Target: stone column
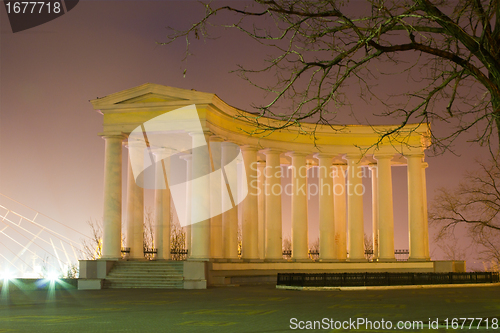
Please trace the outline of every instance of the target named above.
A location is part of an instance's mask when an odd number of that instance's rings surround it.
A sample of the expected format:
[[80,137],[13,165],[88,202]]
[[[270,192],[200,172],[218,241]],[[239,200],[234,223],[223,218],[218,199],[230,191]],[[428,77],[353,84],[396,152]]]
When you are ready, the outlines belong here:
[[154,195],[155,195],[154,209],[155,211],[155,246],[157,250],[156,258],[160,260],[170,260],[171,258],[170,248],[171,216],[171,208],[170,210],[171,197],[170,190],[168,186],[168,177],[170,170],[170,163],[168,159],[163,159],[169,156],[166,149],[156,148],[154,152],[156,164],[155,165],[155,182],[156,182]]
[[243,238],[242,233],[243,227],[244,199],[246,198],[245,194],[246,184],[247,179],[246,178],[246,174],[244,170],[244,166],[242,154],[241,153],[237,160],[237,183],[238,199],[239,203],[237,213],[238,220],[237,235],[238,243],[237,241],[238,247],[238,257],[242,259],[242,246]]
[[[230,196],[222,196],[222,207],[228,207],[232,206],[232,208],[222,213],[223,242],[224,254],[224,258],[229,259],[238,259],[238,210],[237,201],[238,195],[237,191],[231,191]],[[237,164],[232,161],[238,156],[238,148],[235,144],[228,142],[222,142],[221,147],[221,164],[224,169],[227,180],[227,185],[225,179],[222,179],[222,188],[229,188],[228,191],[235,187],[234,185],[237,184]],[[231,184],[234,186],[227,186]]]
[[331,260],[335,259],[335,238],[334,209],[332,169],[332,156],[320,154],[315,154],[315,156],[319,162],[319,173],[318,177],[319,193],[319,260]]
[[134,236],[135,232],[134,213],[135,208],[134,201],[134,188],[135,180],[131,164],[130,157],[127,160],[127,186],[126,209],[126,233],[125,242],[128,246],[129,250],[128,258],[132,258],[132,249],[134,246]]
[[291,207],[292,211],[291,218],[292,229],[291,233],[292,239],[292,260],[303,260],[308,259],[308,223],[307,200],[307,195],[306,180],[307,176],[306,155],[308,154],[293,152],[286,154],[292,157],[292,163],[291,167],[292,173],[292,186]]
[[379,237],[378,242],[379,251],[378,260],[381,261],[395,261],[394,248],[394,227],[393,206],[392,183],[392,176],[391,163],[392,155],[374,155],[375,159],[377,160],[378,176],[378,189],[377,193],[378,201],[378,233]]
[[425,256],[427,260],[430,260],[429,239],[428,224],[428,215],[427,196],[426,175],[426,171],[425,171],[428,166],[428,163],[423,162],[422,165],[423,194],[424,196],[424,230],[425,252]]
[[334,198],[334,208],[335,206],[334,214],[335,246],[335,259],[343,261],[347,259],[347,246],[346,237],[347,233],[346,228],[346,181],[345,176],[346,166],[338,164],[334,166],[333,188]]
[[121,258],[121,237],[122,183],[122,141],[124,137],[121,135],[106,135],[102,137],[105,139],[105,155],[104,178],[104,199],[103,222],[103,232],[102,259],[112,259],[116,260]]
[[[146,144],[141,141],[128,141],[129,156],[128,161],[127,201],[127,244],[129,245],[130,249],[129,259],[144,259],[144,188],[138,185],[143,185],[143,173],[136,178],[135,179],[132,169],[132,162],[134,165],[135,170],[142,170],[145,162],[139,158],[132,160],[130,155],[137,157],[143,157],[143,153],[146,148]],[[131,155],[131,150],[135,150],[137,153]]]
[[264,151],[266,157],[266,161],[265,178],[266,176],[265,205],[266,237],[265,256],[266,260],[279,260],[283,259],[282,252],[282,213],[281,196],[282,192],[281,179],[282,172],[280,162],[280,153],[282,152],[270,149]]
[[265,232],[265,168],[266,164],[265,161],[258,161],[257,164],[258,172],[257,170],[258,178],[258,251],[259,259],[265,259],[265,239],[266,241]]
[[219,259],[223,258],[223,244],[222,221],[222,182],[223,180],[221,166],[221,147],[222,139],[217,136],[212,136],[210,139],[211,169],[210,178],[210,209],[211,213],[210,226],[210,234],[211,258]]
[[208,259],[210,256],[210,177],[209,175],[211,171],[209,151],[208,150],[207,140],[204,133],[191,133],[193,150],[192,148],[192,185],[191,192],[192,196],[191,201],[191,218],[193,223],[191,225],[191,259]]
[[242,203],[243,208],[242,219],[242,259],[259,259],[258,248],[258,218],[257,177],[257,149],[249,146],[241,146],[241,150],[243,157],[244,167],[244,171],[246,175],[246,179],[248,186],[248,194]]
[[187,224],[184,228],[185,230],[185,247],[187,250],[187,258],[189,258],[191,254],[191,208],[192,192],[192,188],[188,182],[190,182],[192,178],[192,154],[187,154],[180,157],[186,161],[186,197],[185,216],[185,220]]
[[408,166],[408,190],[409,212],[409,224],[410,250],[409,261],[426,261],[425,240],[425,223],[424,200],[422,162],[423,154],[406,155]]
[[378,259],[379,249],[379,208],[378,195],[379,197],[378,188],[378,171],[376,165],[370,165],[371,176],[372,184],[372,237],[373,255],[372,260],[375,261]]
[[360,164],[361,155],[347,155],[346,158],[348,162],[348,179],[347,183],[348,209],[349,246],[349,261],[365,261],[364,248],[364,227],[363,204],[363,200],[364,188],[362,182],[362,168]]

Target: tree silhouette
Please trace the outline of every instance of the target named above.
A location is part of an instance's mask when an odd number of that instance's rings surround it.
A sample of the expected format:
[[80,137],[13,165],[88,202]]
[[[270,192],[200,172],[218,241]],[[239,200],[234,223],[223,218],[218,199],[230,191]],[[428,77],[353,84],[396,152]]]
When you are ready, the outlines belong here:
[[[257,105],[259,114],[241,116],[258,125],[256,132],[263,133],[300,125],[299,120],[329,125],[337,124],[336,118],[349,103],[346,91],[353,87],[359,87],[359,96],[367,101],[378,100],[386,106],[380,115],[396,118],[397,127],[380,131],[380,141],[398,133],[409,123],[446,123],[448,131],[438,133],[431,131],[433,146],[438,153],[446,150],[457,137],[466,132],[476,131],[477,135],[472,140],[484,144],[491,144],[492,135],[497,135],[500,129],[500,6],[497,0],[391,0],[367,0],[355,2],[328,0],[301,1],[295,0],[255,0],[251,6],[242,2],[221,6],[205,4],[205,15],[185,30],[172,30],[164,44],[169,44],[181,38],[186,41],[186,59],[191,53],[190,46],[194,39],[214,38],[214,28],[219,27],[238,30],[245,36],[269,47],[270,56],[262,68],[251,68],[246,64],[240,64],[237,71],[243,78],[271,95],[270,101]],[[412,87],[393,102],[379,96],[373,85],[377,83],[377,75],[405,75],[412,83]],[[396,69],[390,73],[376,72],[379,66]],[[266,116],[282,121],[271,123],[261,117]]]
[[452,237],[456,227],[465,227],[474,243],[478,248],[481,259],[492,262],[500,263],[500,160],[498,156],[487,163],[478,162],[480,169],[466,174],[463,180],[455,190],[445,189],[440,189],[434,200],[429,213],[429,221],[440,229],[436,237],[437,242]]

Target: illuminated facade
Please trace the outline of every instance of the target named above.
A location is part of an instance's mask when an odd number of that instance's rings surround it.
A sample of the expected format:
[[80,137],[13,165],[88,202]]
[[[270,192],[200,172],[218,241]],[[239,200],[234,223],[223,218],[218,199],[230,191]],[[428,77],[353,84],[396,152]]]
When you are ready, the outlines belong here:
[[[105,141],[104,226],[103,259],[114,260],[121,258],[122,208],[122,172],[128,172],[125,206],[126,227],[125,241],[130,250],[130,259],[144,259],[143,248],[144,188],[136,184],[130,160],[127,166],[122,165],[122,146],[129,148],[134,143],[126,140],[132,131],[153,118],[195,104],[203,133],[191,134],[186,150],[175,152],[183,161],[187,176],[194,179],[215,171],[214,165],[226,166],[234,156],[240,156],[239,164],[246,174],[238,180],[239,188],[247,182],[248,195],[237,206],[231,197],[232,208],[211,216],[210,190],[215,186],[221,192],[221,180],[200,182],[195,186],[186,186],[184,216],[188,221],[187,225],[189,260],[210,261],[214,270],[219,265],[234,263],[260,264],[310,263],[308,252],[308,219],[307,168],[318,168],[318,183],[332,189],[319,192],[319,262],[336,264],[345,263],[366,263],[364,244],[363,197],[361,172],[364,167],[372,171],[372,193],[374,261],[378,263],[396,263],[394,252],[394,228],[391,166],[407,164],[408,174],[409,246],[409,262],[429,262],[429,251],[424,151],[429,145],[429,129],[426,124],[409,125],[380,141],[380,134],[397,126],[329,126],[306,123],[278,130],[262,132],[253,120],[257,116],[230,106],[213,94],[147,83],[143,85],[91,101],[93,107],[103,115],[103,132],[99,134]],[[157,259],[170,259],[170,192],[168,188],[155,190],[155,246],[158,250]],[[291,167],[291,214],[292,244],[291,261],[284,260],[282,254],[282,215],[280,170],[285,166]],[[206,156],[191,147],[197,147],[204,144],[213,147],[219,144],[220,154]],[[161,160],[167,148],[146,144],[157,160]],[[242,240],[241,259],[238,259],[238,216],[242,225]],[[268,118],[260,118],[258,123],[278,127],[284,123]],[[226,170],[222,182],[223,191],[228,177],[236,177],[237,171]],[[227,205],[227,196],[214,204]],[[196,220],[193,214],[198,215],[211,217]],[[156,167],[156,178],[161,177],[161,170]],[[301,269],[307,266],[293,266]]]

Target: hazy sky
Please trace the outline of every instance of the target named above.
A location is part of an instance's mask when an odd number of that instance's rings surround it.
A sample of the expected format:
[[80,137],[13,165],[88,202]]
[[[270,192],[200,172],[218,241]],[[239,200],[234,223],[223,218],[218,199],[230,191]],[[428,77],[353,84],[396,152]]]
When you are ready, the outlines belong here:
[[[167,26],[186,29],[190,22],[203,15],[204,8],[194,1],[81,1],[73,10],[59,18],[37,27],[13,34],[10,28],[4,6],[0,6],[1,34],[0,51],[0,193],[5,195],[84,233],[90,233],[86,222],[89,218],[102,219],[104,142],[97,134],[102,128],[102,116],[93,110],[89,100],[149,82],[182,88],[214,93],[227,103],[241,109],[251,110],[251,104],[259,104],[263,99],[263,94],[229,71],[235,69],[237,63],[258,63],[266,53],[264,49],[233,31],[218,31],[221,38],[193,43],[193,56],[188,60],[186,78],[182,75],[186,64],[181,63],[185,44],[181,40],[167,47],[155,44],[166,40]],[[456,185],[466,170],[474,167],[474,158],[487,158],[487,151],[462,140],[457,142],[455,149],[459,156],[448,153],[435,157],[427,157],[428,200],[431,205],[436,188]],[[395,199],[396,248],[407,248],[406,167],[393,168]],[[363,119],[371,114],[370,106],[354,102],[357,119]],[[382,84],[379,89],[390,91],[399,83],[393,79]],[[366,196],[365,205],[366,226],[370,224],[370,196]],[[433,257],[438,258],[441,252],[437,251]],[[431,242],[431,252],[435,247]]]

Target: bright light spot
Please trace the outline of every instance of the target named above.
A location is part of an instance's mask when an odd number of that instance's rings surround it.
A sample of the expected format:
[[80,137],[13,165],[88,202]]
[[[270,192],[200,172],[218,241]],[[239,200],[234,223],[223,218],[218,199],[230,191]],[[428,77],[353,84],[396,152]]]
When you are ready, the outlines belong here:
[[8,281],[13,279],[14,278],[14,274],[13,276],[12,272],[6,270],[2,273],[1,277],[4,281]]
[[49,272],[47,275],[47,279],[51,281],[55,281],[59,279],[59,274],[56,272]]

